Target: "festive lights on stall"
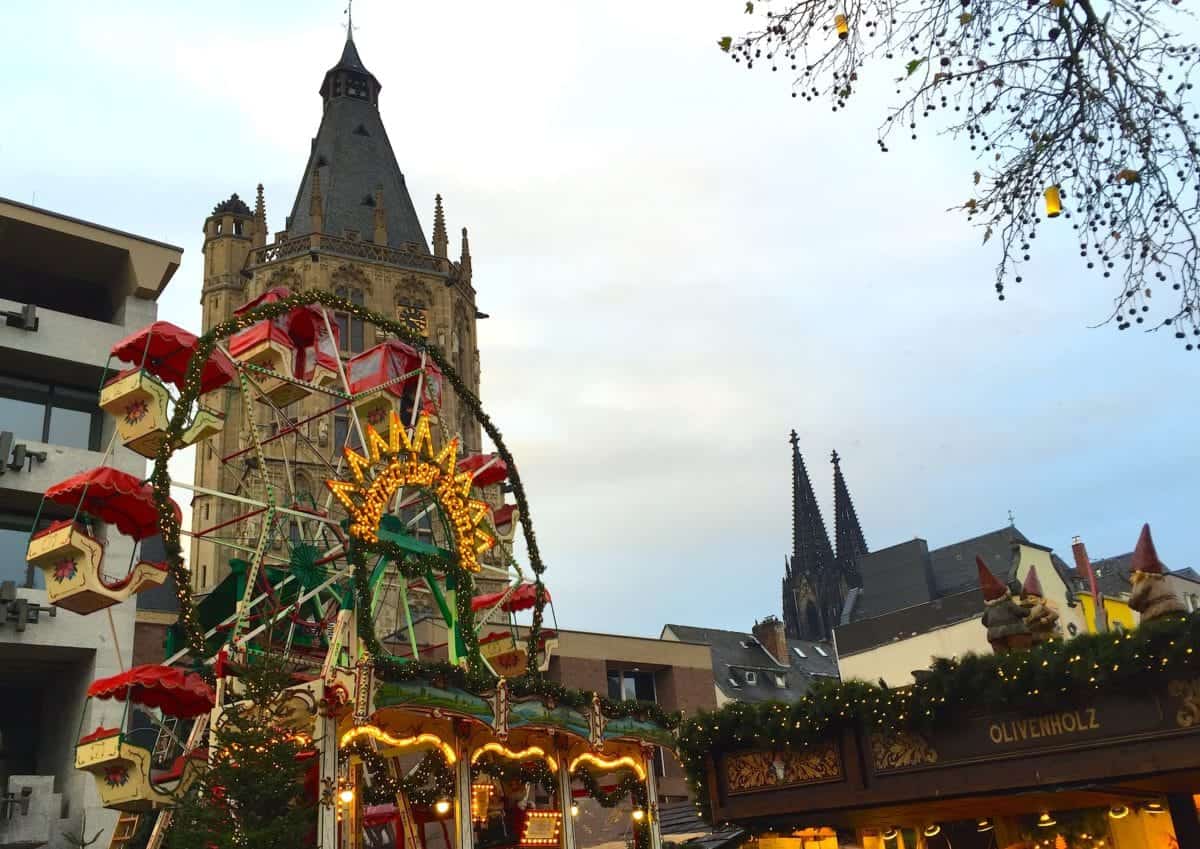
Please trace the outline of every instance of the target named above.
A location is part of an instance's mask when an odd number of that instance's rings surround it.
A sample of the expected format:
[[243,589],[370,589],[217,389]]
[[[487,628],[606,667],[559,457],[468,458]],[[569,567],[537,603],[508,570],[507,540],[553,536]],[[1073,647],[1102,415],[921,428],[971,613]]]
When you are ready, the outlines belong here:
[[1130,808],[1124,804],[1116,803],[1111,805],[1108,811],[1108,816],[1112,819],[1122,819],[1128,816],[1130,812]]
[[552,771],[557,771],[558,767],[557,760],[540,747],[535,745],[521,750],[512,750],[497,742],[492,741],[486,744],[475,751],[471,757],[471,763],[475,764],[482,756],[489,754],[496,754],[511,760],[522,761],[530,759],[544,760]]
[[589,764],[603,770],[614,770],[627,767],[635,773],[639,781],[644,781],[646,777],[645,767],[637,759],[629,755],[611,759],[607,759],[589,752],[584,752],[572,760],[569,767],[569,771],[574,773],[581,764]]
[[399,748],[408,748],[418,746],[430,746],[438,749],[449,764],[453,764],[457,760],[453,747],[434,734],[424,733],[408,737],[396,737],[391,735],[374,725],[353,727],[343,734],[339,741],[339,745],[344,748],[359,738],[365,737],[390,747]]

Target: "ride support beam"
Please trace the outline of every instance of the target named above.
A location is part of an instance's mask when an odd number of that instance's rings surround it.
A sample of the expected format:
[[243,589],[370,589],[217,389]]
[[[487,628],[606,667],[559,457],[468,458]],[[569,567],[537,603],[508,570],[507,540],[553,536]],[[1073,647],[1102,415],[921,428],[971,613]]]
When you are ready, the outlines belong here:
[[566,767],[570,762],[570,755],[565,738],[559,737],[556,755],[560,766],[556,774],[556,789],[561,815],[560,845],[561,849],[575,849],[575,822],[572,814],[573,796],[571,786],[570,770]]
[[662,849],[662,839],[659,815],[659,800],[656,771],[656,749],[652,747],[643,748],[643,760],[646,776],[647,802],[646,820],[649,832],[649,849]]
[[318,849],[338,849],[338,754],[337,725],[336,717],[322,714],[318,714],[318,744],[320,748],[320,772],[322,795],[318,808]]
[[470,755],[465,728],[460,728],[456,723],[454,749],[456,757],[455,766],[455,794],[454,807],[455,829],[455,845],[452,849],[473,849],[474,833],[471,811],[471,788],[472,784]]

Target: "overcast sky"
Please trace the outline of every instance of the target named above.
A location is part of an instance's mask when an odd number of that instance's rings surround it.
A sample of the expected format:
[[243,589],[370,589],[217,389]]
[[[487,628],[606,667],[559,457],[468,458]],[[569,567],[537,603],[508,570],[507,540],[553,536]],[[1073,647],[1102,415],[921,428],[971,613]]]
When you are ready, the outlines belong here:
[[[870,546],[879,549],[920,535],[934,548],[1015,522],[1025,534],[1068,557],[1072,535],[1082,535],[1094,557],[1127,552],[1147,520],[1169,567],[1197,564],[1194,482],[1198,468],[1196,359],[1168,336],[1088,328],[1106,318],[1111,293],[1074,261],[1064,218],[1042,227],[1042,256],[1000,304],[991,286],[995,254],[963,220],[944,210],[970,197],[973,163],[930,131],[880,154],[874,137],[896,68],[868,68],[861,83],[872,93],[845,113],[791,99],[785,77],[736,67],[715,45],[744,23],[742,0],[701,0],[522,3],[357,1],[355,38],[364,62],[382,82],[381,113],[428,235],[435,192],[443,194],[451,233],[469,225],[479,309],[484,402],[508,439],[526,483],[561,627],[654,635],[668,622],[748,630],[756,617],[780,612],[780,578],[790,542],[789,429],[796,428],[832,533],[830,451],[837,448]],[[0,117],[0,195],[184,246],[184,262],[160,301],[160,316],[198,331],[203,220],[215,202],[264,182],[270,228],[282,230],[321,114],[317,86],[341,52],[343,0],[277,0],[244,4],[46,2],[6,7],[0,54],[6,86]]]

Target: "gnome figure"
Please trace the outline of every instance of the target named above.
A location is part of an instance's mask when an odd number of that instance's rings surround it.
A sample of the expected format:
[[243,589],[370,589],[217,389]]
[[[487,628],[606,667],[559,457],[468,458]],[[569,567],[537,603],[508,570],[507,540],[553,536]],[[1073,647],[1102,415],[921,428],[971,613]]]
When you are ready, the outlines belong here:
[[1184,603],[1168,588],[1164,577],[1165,569],[1156,552],[1148,524],[1144,524],[1133,554],[1130,579],[1132,586],[1132,592],[1128,603],[1130,608],[1140,613],[1142,624],[1166,616],[1186,613]]
[[1028,649],[1034,640],[1025,622],[1028,612],[1015,602],[1009,589],[992,574],[981,557],[976,556],[979,579],[986,606],[981,620],[987,631],[987,638],[995,653],[1000,654],[1015,650]]
[[1026,623],[1034,644],[1040,644],[1048,641],[1059,635],[1058,613],[1051,608],[1045,597],[1035,566],[1031,566],[1022,587],[1019,603],[1027,612]]

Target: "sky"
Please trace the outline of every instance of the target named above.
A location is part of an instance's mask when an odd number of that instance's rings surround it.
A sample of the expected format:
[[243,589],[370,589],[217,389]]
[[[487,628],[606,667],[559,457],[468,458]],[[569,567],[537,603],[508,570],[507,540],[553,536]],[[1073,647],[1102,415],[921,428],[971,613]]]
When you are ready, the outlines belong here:
[[[1041,227],[1041,252],[1001,304],[992,287],[996,254],[962,218],[945,210],[969,198],[974,161],[930,127],[882,155],[875,143],[895,68],[865,68],[862,100],[840,111],[790,98],[788,78],[737,66],[716,48],[717,39],[746,25],[741,0],[691,0],[530,3],[357,0],[354,36],[364,62],[383,84],[380,112],[428,235],[435,193],[443,194],[450,232],[469,226],[478,305],[483,401],[513,451],[525,483],[560,627],[654,636],[666,622],[748,631],[756,619],[780,611],[780,579],[791,544],[789,431],[795,428],[832,534],[830,451],[837,450],[871,549],[922,537],[934,548],[1008,525],[1067,556],[1077,534],[1095,558],[1130,551],[1146,520],[1168,567],[1198,566],[1193,482],[1199,468],[1197,361],[1168,336],[1092,328],[1107,317],[1112,293],[1077,264],[1064,218]],[[203,219],[218,201],[264,183],[270,229],[283,229],[320,116],[319,83],[345,40],[343,0],[274,0],[237,4],[46,2],[6,8],[0,50],[6,88],[0,116],[0,195],[185,247],[183,263],[160,300],[159,317],[199,330]]]

